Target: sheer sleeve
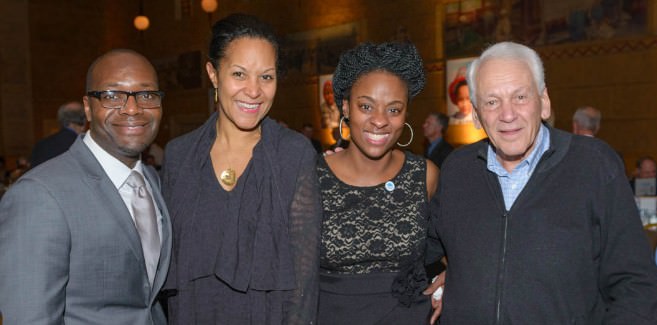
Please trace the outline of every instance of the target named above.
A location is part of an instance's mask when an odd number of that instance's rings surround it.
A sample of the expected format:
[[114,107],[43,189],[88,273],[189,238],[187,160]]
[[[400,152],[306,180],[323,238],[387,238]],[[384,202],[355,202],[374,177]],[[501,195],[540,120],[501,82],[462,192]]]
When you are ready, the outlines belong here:
[[427,245],[425,263],[428,264],[433,264],[440,260],[445,255],[443,249],[439,234],[440,208],[440,204],[439,199],[440,195],[440,183],[438,190],[431,199],[429,205],[430,217],[427,232]]
[[285,323],[290,325],[303,324],[316,324],[319,283],[319,260],[320,232],[322,212],[319,197],[319,191],[317,175],[315,171],[316,155],[312,152],[306,150],[301,165],[294,196],[290,207],[289,224],[290,241],[294,259],[297,285],[297,289],[286,303],[285,309],[287,313]]

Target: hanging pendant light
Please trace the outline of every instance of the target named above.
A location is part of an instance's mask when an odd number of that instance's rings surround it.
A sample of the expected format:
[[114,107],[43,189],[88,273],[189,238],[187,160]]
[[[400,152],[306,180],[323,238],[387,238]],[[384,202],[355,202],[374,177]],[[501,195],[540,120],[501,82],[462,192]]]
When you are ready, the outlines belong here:
[[211,14],[212,13],[217,10],[218,6],[218,4],[217,0],[202,0],[201,2],[201,6],[204,12]]
[[201,0],[201,6],[202,10],[208,14],[208,20],[210,27],[212,24],[212,13],[216,11],[218,7],[218,3],[217,0]]
[[139,12],[138,16],[135,17],[133,23],[136,29],[143,32],[144,31],[149,28],[150,24],[149,18],[144,14],[143,5],[143,0],[140,0]]

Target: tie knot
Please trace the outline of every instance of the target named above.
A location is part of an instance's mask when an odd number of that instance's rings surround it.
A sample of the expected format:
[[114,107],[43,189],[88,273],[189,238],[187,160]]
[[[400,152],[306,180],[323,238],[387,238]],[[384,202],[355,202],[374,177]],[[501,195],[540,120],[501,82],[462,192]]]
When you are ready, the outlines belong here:
[[135,191],[138,193],[139,197],[144,197],[145,193],[145,182],[143,176],[138,172],[133,170],[126,181],[126,184],[131,187]]

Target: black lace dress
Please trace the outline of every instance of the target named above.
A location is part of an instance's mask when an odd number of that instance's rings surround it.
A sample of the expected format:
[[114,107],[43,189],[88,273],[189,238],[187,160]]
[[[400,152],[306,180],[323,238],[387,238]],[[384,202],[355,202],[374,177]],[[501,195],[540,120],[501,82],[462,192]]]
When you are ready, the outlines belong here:
[[427,284],[423,262],[428,212],[426,189],[426,159],[406,152],[406,160],[400,172],[390,181],[371,187],[358,187],[345,184],[336,177],[322,158],[318,163],[318,168],[323,210],[323,218],[320,254],[320,293],[319,324],[426,324],[431,310],[429,298],[421,293]]

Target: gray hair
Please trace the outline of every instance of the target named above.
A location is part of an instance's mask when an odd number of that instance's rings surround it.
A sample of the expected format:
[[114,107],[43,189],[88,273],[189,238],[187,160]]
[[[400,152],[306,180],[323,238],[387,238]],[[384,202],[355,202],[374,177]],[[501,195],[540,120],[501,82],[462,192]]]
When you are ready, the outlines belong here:
[[57,118],[59,123],[61,127],[66,128],[72,123],[80,126],[85,125],[86,120],[84,108],[82,104],[78,102],[69,102],[59,107],[57,114]]
[[580,107],[575,111],[573,117],[573,122],[577,124],[580,128],[588,130],[593,132],[594,134],[597,133],[600,127],[601,115],[600,111],[592,107],[588,106]]
[[485,62],[492,59],[517,60],[527,64],[531,72],[538,91],[541,94],[546,88],[544,77],[544,70],[542,61],[537,53],[532,49],[524,45],[512,42],[501,42],[488,47],[479,57],[469,64],[467,71],[466,78],[469,89],[470,99],[474,107],[477,108],[476,91],[476,79],[481,65]]

